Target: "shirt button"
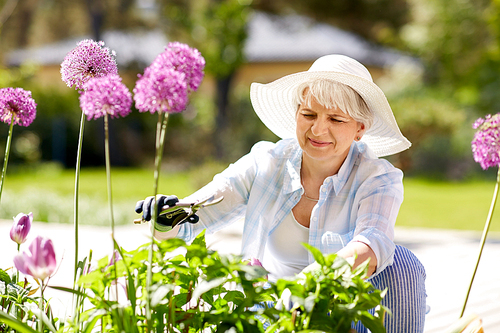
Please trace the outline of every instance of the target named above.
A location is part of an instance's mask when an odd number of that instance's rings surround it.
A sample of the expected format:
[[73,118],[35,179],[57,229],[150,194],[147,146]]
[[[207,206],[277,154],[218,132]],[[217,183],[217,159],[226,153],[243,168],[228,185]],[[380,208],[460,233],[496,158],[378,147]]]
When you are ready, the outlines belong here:
[[313,217],[313,221],[316,222],[317,221],[317,217]]
[[323,187],[322,192],[325,193],[326,191],[325,187],[324,189]]

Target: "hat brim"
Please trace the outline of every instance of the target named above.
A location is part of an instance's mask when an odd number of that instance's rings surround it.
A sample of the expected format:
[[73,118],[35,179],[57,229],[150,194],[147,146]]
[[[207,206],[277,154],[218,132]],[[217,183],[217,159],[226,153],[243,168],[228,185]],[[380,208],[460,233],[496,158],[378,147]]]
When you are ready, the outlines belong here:
[[301,83],[317,79],[326,79],[336,81],[347,85],[354,89],[364,100],[374,115],[374,120],[372,125],[363,136],[361,141],[365,142],[378,157],[392,155],[409,148],[411,144],[401,133],[386,97],[380,88],[372,82],[359,76],[340,72],[326,71],[307,71],[288,75],[267,84],[252,83],[250,91],[250,98],[255,111],[263,123],[280,138],[296,138],[296,117],[297,106],[294,102],[297,88]]

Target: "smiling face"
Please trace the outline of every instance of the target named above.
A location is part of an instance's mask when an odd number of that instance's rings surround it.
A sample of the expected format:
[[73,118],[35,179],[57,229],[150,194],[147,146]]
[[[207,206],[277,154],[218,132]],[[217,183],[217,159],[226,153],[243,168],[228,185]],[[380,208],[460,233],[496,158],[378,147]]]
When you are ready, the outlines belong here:
[[309,103],[299,105],[296,116],[297,124],[296,131],[298,142],[304,153],[303,158],[304,163],[312,162],[317,163],[325,162],[340,167],[347,156],[352,142],[361,138],[365,131],[364,124],[355,120],[349,115],[338,108],[327,108],[317,102],[315,96],[310,96]]

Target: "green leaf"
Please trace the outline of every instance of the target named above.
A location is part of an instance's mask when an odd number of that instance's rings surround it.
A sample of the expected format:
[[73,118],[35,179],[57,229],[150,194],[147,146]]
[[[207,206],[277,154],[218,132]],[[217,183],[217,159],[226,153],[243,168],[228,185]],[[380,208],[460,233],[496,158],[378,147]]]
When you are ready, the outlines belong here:
[[2,281],[6,283],[7,284],[11,283],[12,281],[9,275],[4,270],[0,269],[0,281]]
[[38,333],[38,332],[31,328],[31,327],[6,313],[0,310],[0,322],[7,324],[9,326],[18,332],[23,333]]
[[173,286],[169,285],[160,285],[158,288],[151,293],[151,307],[155,307],[160,304],[160,303],[168,294],[168,293],[174,289]]
[[300,243],[310,252],[311,252],[316,262],[317,262],[322,265],[325,265],[325,258],[323,254],[322,254],[320,250],[306,243]]
[[237,305],[241,304],[242,300],[243,302],[245,298],[245,295],[241,292],[237,290],[229,290],[231,291],[227,291],[226,295],[224,297],[225,300],[229,302],[232,302]]
[[205,235],[206,230],[204,228],[203,231],[198,234],[194,240],[193,239],[192,245],[198,245],[203,247],[206,248],[206,244]]
[[193,299],[198,299],[200,296],[213,288],[217,287],[223,284],[227,281],[227,278],[218,278],[210,281],[201,281],[198,286],[194,289],[192,296]]

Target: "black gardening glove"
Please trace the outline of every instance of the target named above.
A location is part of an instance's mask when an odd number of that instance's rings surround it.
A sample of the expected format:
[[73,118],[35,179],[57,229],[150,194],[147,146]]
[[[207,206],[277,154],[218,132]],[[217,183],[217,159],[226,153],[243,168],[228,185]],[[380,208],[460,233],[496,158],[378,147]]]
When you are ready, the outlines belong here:
[[[195,213],[187,218],[188,212],[183,208],[179,208],[166,214],[160,215],[162,208],[167,207],[173,207],[180,200],[174,195],[167,196],[163,195],[158,195],[158,211],[159,215],[156,220],[155,229],[161,232],[165,232],[170,230],[177,225],[187,222],[194,223],[198,222],[199,218]],[[135,208],[136,213],[141,214],[144,221],[150,221],[155,208],[154,205],[154,197],[152,196],[147,198],[144,200],[138,201]]]

